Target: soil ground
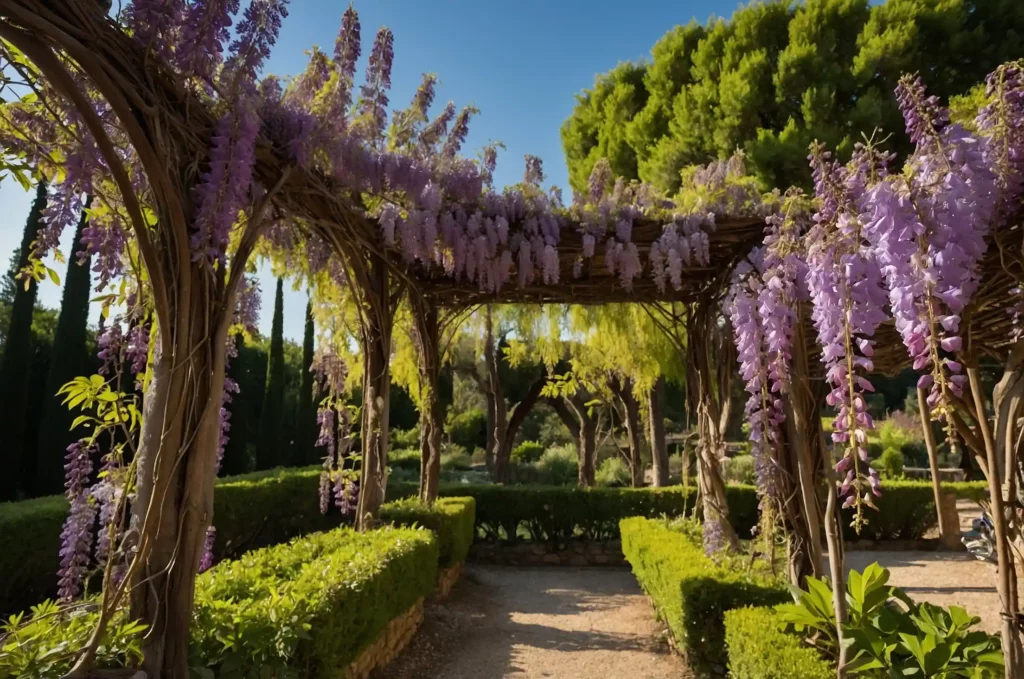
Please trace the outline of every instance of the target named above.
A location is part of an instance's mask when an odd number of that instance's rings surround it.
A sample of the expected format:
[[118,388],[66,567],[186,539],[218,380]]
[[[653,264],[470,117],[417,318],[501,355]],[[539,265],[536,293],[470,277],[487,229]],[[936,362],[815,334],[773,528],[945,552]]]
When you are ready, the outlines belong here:
[[536,678],[577,679],[584,677],[629,677],[633,679],[678,679],[690,677],[681,660],[670,651],[665,632],[629,570],[597,568],[507,568],[471,565],[446,601],[428,605],[424,627],[403,654],[393,663],[376,674],[374,679],[532,679]]

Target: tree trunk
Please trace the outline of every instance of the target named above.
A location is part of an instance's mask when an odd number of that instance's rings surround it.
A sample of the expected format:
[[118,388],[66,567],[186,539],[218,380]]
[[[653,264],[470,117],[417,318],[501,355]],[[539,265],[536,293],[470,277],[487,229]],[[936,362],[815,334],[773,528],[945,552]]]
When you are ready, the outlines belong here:
[[998,565],[997,587],[1002,607],[1002,625],[1001,636],[1007,677],[1024,677],[1024,652],[1017,624],[1017,617],[1019,613],[1014,553],[1011,548],[999,474],[1000,461],[985,409],[984,397],[976,363],[968,362],[967,372],[986,454],[991,507],[995,536]]
[[821,508],[818,477],[821,469],[829,469],[821,425],[820,405],[823,401],[823,381],[811,378],[803,329],[803,314],[800,310],[793,340],[789,393],[783,401],[786,410],[785,437],[786,445],[782,452],[785,484],[782,493],[790,541],[797,543],[790,559],[790,579],[794,585],[805,587],[807,575],[822,576],[823,552],[821,538],[823,517]]
[[[724,481],[721,475],[719,461],[724,448],[721,436],[721,412],[716,398],[714,381],[716,373],[712,368],[710,347],[717,329],[711,309],[706,305],[696,305],[687,318],[687,373],[692,410],[696,416],[698,434],[697,455],[698,489],[703,503],[704,529],[707,548],[713,548],[719,542],[735,552],[740,549],[739,539],[729,520],[729,513]],[[715,535],[716,527],[722,534]]]
[[363,291],[366,304],[372,307],[365,311],[361,325],[364,373],[361,427],[362,455],[357,521],[360,530],[367,530],[373,526],[385,497],[387,480],[387,460],[389,440],[390,358],[394,315],[392,304],[387,264],[378,255],[371,255],[367,279],[368,288]]
[[847,618],[845,590],[845,569],[840,518],[837,500],[837,485],[830,465],[826,465],[824,470],[827,483],[827,500],[825,518],[825,529],[833,594],[833,602],[839,652],[836,679],[846,679],[848,650],[843,638],[842,626]]
[[[148,627],[143,639],[143,669],[149,677],[175,679],[189,677],[188,656],[195,579],[204,547],[206,531],[212,520],[214,472],[219,434],[219,412],[224,376],[227,322],[202,323],[202,311],[209,308],[198,280],[192,287],[191,309],[178,317],[195,321],[178,324],[175,338],[158,338],[151,379],[145,398],[138,457],[138,495],[132,506],[132,524],[139,532],[139,561],[132,575],[131,615]],[[210,327],[217,328],[211,337],[207,334]]]
[[504,431],[496,430],[495,472],[498,483],[508,483],[510,479],[510,461],[513,444],[520,428],[539,398],[542,390],[547,381],[547,376],[542,374],[531,386],[524,398],[515,406],[511,414],[507,419]]
[[577,449],[578,459],[578,486],[583,487],[593,487],[596,482],[596,471],[595,467],[596,449],[597,419],[590,416],[586,403],[586,399],[578,394],[569,397],[563,398],[550,398],[549,402],[572,435]]
[[937,448],[932,425],[926,390],[918,386],[917,390],[919,413],[924,435],[932,479],[932,485],[940,535],[940,541],[944,547],[955,547],[959,542],[959,526],[946,526],[946,514],[943,510],[942,491],[940,473],[937,455]]
[[438,495],[440,476],[440,451],[443,428],[443,410],[441,406],[439,389],[440,371],[439,338],[439,320],[437,307],[414,293],[410,296],[418,351],[418,365],[421,393],[420,431],[421,465],[419,496],[424,503],[432,506]]
[[639,409],[639,405],[633,392],[632,380],[628,379],[623,380],[618,393],[619,398],[623,405],[625,414],[624,423],[626,428],[629,445],[629,457],[631,473],[631,485],[636,488],[644,486],[644,467],[641,452],[642,440]]
[[669,464],[665,430],[663,409],[664,391],[664,377],[659,377],[650,393],[648,403],[649,437],[652,453],[653,475],[653,487],[664,487],[669,485]]

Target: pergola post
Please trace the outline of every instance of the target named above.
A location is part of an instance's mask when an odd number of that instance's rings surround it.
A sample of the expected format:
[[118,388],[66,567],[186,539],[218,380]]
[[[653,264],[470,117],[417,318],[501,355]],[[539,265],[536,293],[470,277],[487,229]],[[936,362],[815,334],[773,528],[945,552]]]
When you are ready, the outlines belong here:
[[390,360],[395,308],[402,291],[393,290],[390,278],[389,266],[384,257],[376,253],[364,253],[362,263],[349,260],[356,270],[356,282],[360,290],[360,341],[363,358],[363,391],[361,421],[362,459],[361,464],[357,524],[362,531],[371,528],[385,499],[387,479],[387,461],[389,442]]
[[660,375],[648,396],[648,418],[650,442],[652,454],[653,476],[653,487],[664,487],[669,485],[669,462],[663,408],[665,379]]
[[690,385],[688,392],[692,410],[696,414],[698,435],[697,456],[698,489],[701,496],[706,538],[717,530],[722,534],[713,537],[733,551],[739,551],[740,546],[738,537],[730,521],[724,481],[721,472],[719,461],[724,449],[720,428],[721,412],[719,402],[720,394],[715,395],[716,372],[713,368],[710,353],[711,337],[718,329],[714,320],[718,305],[702,301],[692,306],[687,317],[688,378]]
[[444,418],[440,398],[439,385],[441,364],[439,311],[436,304],[420,295],[412,293],[409,298],[413,319],[418,356],[418,367],[421,393],[420,414],[420,432],[421,466],[419,496],[424,503],[432,506],[438,495],[441,468],[440,461]]

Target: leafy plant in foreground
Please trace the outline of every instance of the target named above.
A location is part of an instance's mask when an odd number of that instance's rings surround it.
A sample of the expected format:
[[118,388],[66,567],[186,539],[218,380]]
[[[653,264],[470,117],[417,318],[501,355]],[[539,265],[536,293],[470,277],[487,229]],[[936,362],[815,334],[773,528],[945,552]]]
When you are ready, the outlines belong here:
[[[1004,677],[1003,658],[999,637],[980,631],[971,631],[981,620],[956,605],[947,609],[927,603],[917,604],[901,589],[888,584],[890,572],[874,562],[861,573],[850,571],[847,590],[848,620],[842,625],[843,642],[849,646],[847,670],[850,676],[884,679],[895,677],[932,677],[942,679],[965,677],[980,679]],[[839,648],[831,586],[829,581],[808,577],[807,590],[791,587],[796,603],[780,605],[776,609],[783,626],[808,636],[812,644],[833,660],[837,658]]]

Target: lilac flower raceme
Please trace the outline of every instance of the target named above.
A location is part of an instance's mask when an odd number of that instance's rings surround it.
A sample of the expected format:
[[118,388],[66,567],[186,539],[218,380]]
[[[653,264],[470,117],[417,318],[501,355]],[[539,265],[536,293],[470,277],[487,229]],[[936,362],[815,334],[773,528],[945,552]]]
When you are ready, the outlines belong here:
[[91,255],[93,262],[92,271],[98,274],[95,290],[101,290],[123,273],[123,260],[126,243],[125,229],[120,219],[111,214],[111,218],[102,220],[92,219],[82,231],[81,241],[84,249],[76,254],[80,262]]
[[471,117],[479,112],[474,106],[467,106],[462,109],[456,117],[451,131],[448,135],[442,148],[441,156],[448,158],[455,158],[464,143],[469,131],[469,121]]
[[102,375],[112,375],[114,366],[120,363],[124,340],[123,330],[118,317],[109,320],[108,324],[101,330],[97,341],[99,349],[98,354],[101,364],[98,372]]
[[987,145],[957,125],[948,125],[948,116],[926,92],[920,79],[903,78],[898,93],[909,132],[918,145],[903,174],[880,181],[866,190],[860,203],[865,234],[875,248],[888,284],[890,304],[897,328],[909,352],[915,370],[925,371],[917,385],[929,391],[928,401],[933,413],[951,428],[952,396],[961,397],[966,379],[958,362],[948,356],[961,348],[962,340],[959,331],[961,312],[978,287],[980,262],[987,248],[986,237],[998,210],[998,179],[992,170]]
[[186,77],[193,75],[207,83],[212,82],[216,69],[220,66],[224,49],[230,38],[231,19],[239,11],[239,0],[197,0],[186,8],[180,30],[180,37],[174,59],[180,74]]
[[212,525],[207,528],[203,552],[201,556],[198,572],[203,573],[212,568],[214,562],[213,549],[216,537],[216,528]]
[[376,145],[382,136],[387,121],[388,92],[391,86],[391,73],[394,55],[393,48],[393,35],[390,29],[383,27],[378,32],[369,59],[366,72],[366,81],[361,88],[359,109],[362,119],[361,135],[372,144]]
[[70,505],[69,514],[64,523],[61,536],[59,583],[58,595],[61,601],[69,601],[77,597],[81,590],[83,576],[91,560],[92,533],[96,512],[96,505],[91,502],[87,486],[92,469],[91,457],[94,449],[80,441],[68,446],[67,453],[65,493]]
[[232,322],[242,326],[250,333],[255,333],[258,329],[259,314],[261,305],[261,292],[258,280],[255,276],[247,276],[242,283],[236,298],[236,306]]
[[542,161],[539,157],[528,154],[525,157],[525,168],[523,180],[524,184],[531,186],[539,187],[544,181],[544,175]]
[[237,100],[242,92],[254,82],[277,39],[283,20],[288,14],[287,8],[288,0],[252,0],[243,13],[243,18],[234,29],[236,37],[230,48],[230,55],[225,65],[224,72],[228,79],[227,85],[232,91],[231,97]]
[[132,31],[133,36],[138,42],[155,50],[162,57],[169,60],[172,56],[172,46],[182,44],[177,37],[184,15],[184,0],[133,0],[127,11],[127,25]]
[[886,298],[881,268],[866,240],[856,209],[856,198],[851,188],[863,185],[862,181],[850,178],[850,171],[834,162],[820,145],[812,145],[810,160],[821,209],[815,217],[816,224],[808,236],[807,283],[813,305],[812,318],[817,330],[830,391],[826,398],[828,404],[838,409],[833,440],[845,446],[845,455],[836,467],[845,478],[840,490],[845,497],[845,506],[856,506],[855,528],[859,530],[864,521],[863,504],[873,505],[872,495],[879,495],[878,475],[867,463],[867,433],[874,427],[863,393],[874,389],[863,375],[872,372],[873,334],[885,317]]
[[194,261],[218,262],[223,266],[226,262],[226,252],[231,230],[249,194],[255,157],[255,144],[261,122],[250,104],[237,106],[223,116],[219,124],[213,141],[209,169],[196,189],[196,202],[198,206],[191,243]]
[[986,78],[986,94],[992,101],[980,110],[976,120],[979,130],[985,137],[985,147],[989,162],[997,177],[1000,194],[1000,210],[1002,218],[1010,214],[1024,184],[1024,60],[1002,65]]

